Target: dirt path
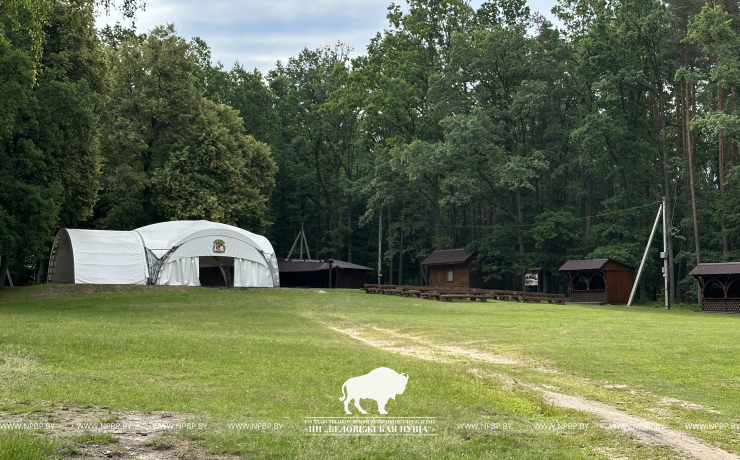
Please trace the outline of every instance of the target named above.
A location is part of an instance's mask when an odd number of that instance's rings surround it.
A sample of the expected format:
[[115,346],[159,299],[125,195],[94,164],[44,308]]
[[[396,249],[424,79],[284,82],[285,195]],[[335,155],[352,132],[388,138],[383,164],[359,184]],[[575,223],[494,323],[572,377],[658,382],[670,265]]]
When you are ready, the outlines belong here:
[[[454,358],[465,357],[495,364],[514,365],[523,365],[524,363],[515,358],[504,355],[496,355],[476,350],[450,346],[437,346],[427,342],[420,338],[397,333],[389,330],[373,328],[373,330],[390,336],[388,340],[370,337],[367,333],[363,333],[358,329],[337,327],[323,322],[319,323],[336,332],[345,334],[354,339],[362,341],[370,346],[403,355],[436,362],[452,362]],[[397,339],[401,338],[415,342],[415,344],[399,344]]]
[[[740,460],[740,456],[712,446],[708,446],[698,439],[682,432],[643,418],[629,415],[612,406],[580,397],[562,394],[535,387],[529,387],[541,393],[548,402],[556,406],[594,414],[602,420],[601,425],[608,429],[616,429],[633,434],[638,439],[649,444],[666,445],[682,455],[699,460]],[[372,327],[365,329],[342,327],[319,321],[325,327],[353,338],[373,347],[404,355],[437,362],[449,362],[462,358],[472,359],[495,364],[514,365],[529,365],[524,360],[457,346],[442,346],[433,344],[420,338],[410,336],[389,330]],[[670,398],[662,398],[684,406],[689,405],[708,410],[695,404]],[[537,365],[531,365],[533,369],[548,372],[557,372]],[[409,340],[414,340],[414,345],[403,344]]]
[[620,410],[608,405],[576,396],[570,396],[537,388],[543,395],[547,401],[557,406],[589,413],[596,415],[604,421],[603,426],[608,429],[617,429],[631,433],[644,442],[651,444],[660,444],[668,446],[682,454],[701,460],[736,460],[740,458],[738,455],[704,444],[697,439],[682,432],[667,427],[661,424],[639,417],[629,415]]
[[[86,460],[116,458],[130,458],[138,460],[226,459],[237,458],[231,457],[207,455],[199,448],[181,437],[175,436],[175,432],[182,430],[195,430],[208,428],[192,420],[193,415],[167,412],[112,411],[95,407],[82,409],[68,409],[51,408],[46,412],[14,414],[0,411],[0,426],[14,426],[18,429],[32,429],[38,426],[43,434],[55,437],[69,438],[74,447],[66,457],[78,460]],[[100,442],[106,440],[100,435],[108,435],[113,437],[114,442]]]

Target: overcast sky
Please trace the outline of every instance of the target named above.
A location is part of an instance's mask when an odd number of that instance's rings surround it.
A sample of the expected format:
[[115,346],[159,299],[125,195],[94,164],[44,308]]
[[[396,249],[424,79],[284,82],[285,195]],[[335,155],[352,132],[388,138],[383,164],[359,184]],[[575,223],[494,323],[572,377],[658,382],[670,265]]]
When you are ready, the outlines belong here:
[[[305,48],[313,49],[341,41],[353,47],[352,57],[365,53],[368,42],[377,32],[388,28],[386,16],[391,0],[213,0],[205,2],[201,0],[146,0],[146,11],[138,11],[136,23],[137,32],[145,32],[160,24],[174,23],[178,34],[188,40],[196,36],[203,38],[211,49],[214,63],[220,60],[228,70],[238,60],[248,71],[257,68],[264,74],[275,67],[276,60],[285,61]],[[555,5],[555,0],[530,0],[530,8],[553,20],[549,10]],[[109,24],[113,25],[121,18],[114,13],[109,16],[102,15],[96,19],[99,27]],[[476,8],[485,0],[472,0],[471,5]],[[406,5],[404,0],[395,0],[399,4]]]

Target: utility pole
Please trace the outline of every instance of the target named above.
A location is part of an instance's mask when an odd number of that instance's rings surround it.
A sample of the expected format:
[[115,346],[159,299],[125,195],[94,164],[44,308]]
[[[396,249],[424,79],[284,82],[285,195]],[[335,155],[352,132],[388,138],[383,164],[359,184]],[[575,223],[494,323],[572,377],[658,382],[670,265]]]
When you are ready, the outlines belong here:
[[652,243],[657,226],[660,218],[663,211],[663,204],[661,203],[660,207],[656,216],[655,222],[651,232],[650,237],[643,256],[631,293],[627,306],[631,306],[638,286],[639,282],[649,250]]
[[668,230],[666,204],[666,197],[663,197],[662,211],[663,215],[663,251],[660,255],[664,262],[663,272],[665,292],[665,308],[670,310],[669,285],[669,269],[668,246]]
[[382,206],[379,213],[379,226],[378,249],[378,269],[377,267],[378,273],[378,285],[382,284],[382,273],[381,271],[382,267],[381,263],[382,257],[381,258],[382,250]]

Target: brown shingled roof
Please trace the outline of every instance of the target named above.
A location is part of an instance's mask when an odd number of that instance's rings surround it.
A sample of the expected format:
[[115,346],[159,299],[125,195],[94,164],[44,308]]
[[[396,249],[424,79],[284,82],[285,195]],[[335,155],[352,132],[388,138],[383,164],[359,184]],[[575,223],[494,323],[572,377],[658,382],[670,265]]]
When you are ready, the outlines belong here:
[[735,275],[740,274],[740,262],[730,262],[728,263],[702,263],[696,266],[689,274],[693,276],[722,275]]
[[374,270],[371,268],[351,263],[334,259],[332,259],[333,267],[337,267],[341,269],[347,269],[364,270],[369,271]]
[[332,268],[336,267],[342,269],[366,270],[366,272],[373,269],[368,267],[333,259],[320,260],[298,259],[280,259],[278,262],[280,272],[288,273],[291,272],[309,272],[320,271],[329,269],[329,260],[332,264]]
[[473,251],[468,251],[464,249],[452,249],[448,250],[435,250],[426,258],[420,263],[423,265],[452,264],[465,262],[473,256],[477,252]]
[[567,260],[559,269],[559,271],[569,271],[592,270],[600,270],[610,261],[629,268],[633,269],[635,268],[615,260],[607,258],[608,259],[580,260]]
[[279,272],[289,273],[290,272],[311,272],[315,271],[328,270],[328,264],[322,260],[288,260],[284,259],[278,261],[279,268]]

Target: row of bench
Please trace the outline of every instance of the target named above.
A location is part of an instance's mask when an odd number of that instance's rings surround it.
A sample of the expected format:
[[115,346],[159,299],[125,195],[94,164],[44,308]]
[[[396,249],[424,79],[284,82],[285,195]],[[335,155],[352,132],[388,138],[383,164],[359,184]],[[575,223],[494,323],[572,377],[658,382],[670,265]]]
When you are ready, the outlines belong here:
[[410,297],[414,296],[426,299],[434,299],[444,301],[451,301],[455,299],[468,299],[472,301],[479,300],[485,303],[488,299],[501,300],[515,300],[519,302],[537,303],[543,301],[553,304],[565,304],[565,298],[564,294],[555,294],[519,291],[499,290],[472,288],[451,288],[423,286],[391,285],[364,284],[364,290],[369,294],[400,295],[404,297]]

